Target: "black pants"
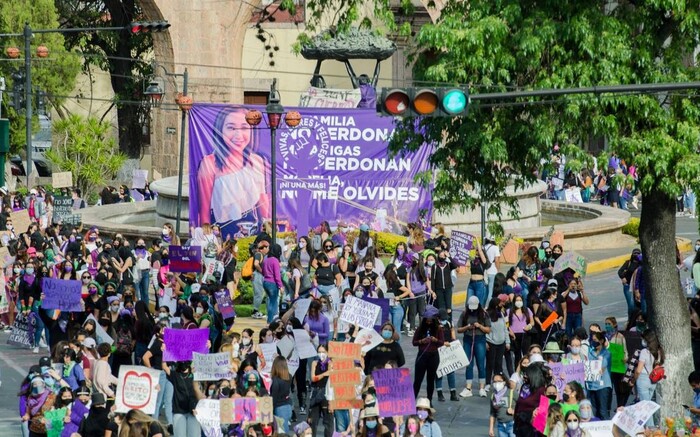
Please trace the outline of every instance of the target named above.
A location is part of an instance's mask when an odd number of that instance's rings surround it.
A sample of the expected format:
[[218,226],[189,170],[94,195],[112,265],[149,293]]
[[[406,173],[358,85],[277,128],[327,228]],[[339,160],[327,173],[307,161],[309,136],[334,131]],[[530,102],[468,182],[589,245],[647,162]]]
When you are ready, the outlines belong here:
[[629,397],[631,392],[631,387],[627,383],[623,381],[624,374],[618,373],[611,373],[611,379],[613,386],[617,402],[617,407],[626,406]]
[[435,386],[436,374],[439,364],[439,355],[437,351],[433,352],[419,352],[418,357],[415,363],[415,371],[413,389],[414,387],[414,396],[418,397],[423,380],[427,372],[427,398],[432,401]]
[[513,351],[514,359],[515,366],[517,366],[522,358],[523,355],[527,355],[531,342],[531,337],[528,333],[522,332],[524,333],[515,333],[515,339],[511,343],[511,350]]
[[324,437],[332,437],[335,430],[333,413],[328,410],[328,401],[323,402],[310,408],[310,426],[313,433],[313,437],[316,437],[317,428],[321,414],[323,417],[324,433]]
[[299,363],[299,367],[296,372],[294,376],[295,383],[296,387],[296,393],[299,407],[305,406],[304,403],[306,395],[307,390],[306,385],[307,363],[307,359],[300,359]]
[[[496,373],[503,374],[503,361],[505,350],[505,343],[498,345],[492,344],[487,342],[488,349],[487,353],[486,366],[486,383],[489,384],[491,383],[492,375]],[[505,377],[505,375],[504,378],[509,379]]]

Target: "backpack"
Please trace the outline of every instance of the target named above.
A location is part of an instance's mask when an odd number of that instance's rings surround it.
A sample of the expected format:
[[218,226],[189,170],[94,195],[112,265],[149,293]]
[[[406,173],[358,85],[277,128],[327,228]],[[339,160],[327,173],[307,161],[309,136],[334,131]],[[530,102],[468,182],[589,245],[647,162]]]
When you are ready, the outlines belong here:
[[242,269],[241,275],[242,279],[247,281],[251,280],[253,276],[254,266],[254,257],[251,256],[245,263]]
[[659,382],[663,379],[666,379],[665,370],[663,366],[661,365],[656,365],[653,369],[649,374],[649,379],[652,384],[655,384]]
[[116,347],[116,352],[123,354],[129,355],[133,352],[132,349],[132,340],[131,333],[127,330],[120,329],[117,334]]
[[204,256],[208,258],[215,258],[217,255],[217,248],[216,244],[212,241],[213,242],[209,242],[204,250]]

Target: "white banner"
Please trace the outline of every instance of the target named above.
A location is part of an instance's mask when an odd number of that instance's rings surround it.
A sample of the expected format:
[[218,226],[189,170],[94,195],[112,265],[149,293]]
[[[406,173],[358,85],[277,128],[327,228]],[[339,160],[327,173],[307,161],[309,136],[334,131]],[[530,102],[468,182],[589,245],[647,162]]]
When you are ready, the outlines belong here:
[[141,366],[120,366],[118,382],[115,398],[116,413],[126,413],[130,410],[135,409],[139,409],[144,413],[150,415],[154,413],[156,405],[157,395],[156,387],[158,383],[161,371]]
[[299,359],[304,359],[311,358],[317,356],[317,352],[311,341],[309,334],[306,330],[300,329],[294,329],[293,332],[295,345],[299,355]]
[[334,89],[309,87],[305,93],[301,92],[299,107],[346,108],[356,108],[361,100],[361,92],[359,88],[355,89]]
[[367,302],[353,296],[348,296],[340,316],[340,320],[344,321],[352,325],[356,325],[362,328],[373,329],[375,323],[381,312],[381,307],[377,305]]
[[197,404],[195,412],[195,416],[201,426],[201,428],[206,437],[223,437],[223,434],[221,430],[220,413],[220,401],[217,399],[202,399]]
[[213,381],[223,379],[230,379],[235,377],[235,373],[231,371],[231,353],[225,352],[214,354],[201,354],[193,351],[192,357],[193,357],[194,381]]
[[606,421],[586,422],[580,422],[580,428],[588,431],[591,437],[609,437],[613,434],[612,430],[613,426],[613,422],[610,420]]
[[641,402],[625,407],[623,411],[616,413],[611,422],[629,435],[636,436],[638,431],[643,431],[644,425],[649,419],[660,407],[659,405],[651,401],[639,401]]
[[451,342],[449,347],[447,346],[443,346],[438,349],[440,359],[440,363],[437,371],[437,375],[439,378],[469,365],[469,361],[459,340],[456,340]]

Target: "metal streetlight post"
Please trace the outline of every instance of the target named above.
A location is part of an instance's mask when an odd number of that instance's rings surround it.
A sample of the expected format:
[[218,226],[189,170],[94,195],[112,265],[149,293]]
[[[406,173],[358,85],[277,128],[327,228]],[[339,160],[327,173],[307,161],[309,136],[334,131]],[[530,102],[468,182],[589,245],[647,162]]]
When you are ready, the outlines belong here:
[[32,108],[31,75],[31,60],[30,45],[32,34],[31,28],[28,23],[25,23],[23,34],[24,38],[24,50],[25,72],[25,118],[26,140],[27,149],[26,182],[28,190],[30,187],[30,176],[32,168],[32,132],[31,128],[32,120]]

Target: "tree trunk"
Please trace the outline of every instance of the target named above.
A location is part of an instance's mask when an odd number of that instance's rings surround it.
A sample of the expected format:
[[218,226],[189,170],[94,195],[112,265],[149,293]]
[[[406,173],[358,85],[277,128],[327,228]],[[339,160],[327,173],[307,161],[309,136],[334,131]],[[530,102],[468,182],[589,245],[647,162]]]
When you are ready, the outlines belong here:
[[658,383],[656,391],[657,401],[661,406],[661,417],[680,417],[684,415],[682,404],[690,404],[692,392],[687,383],[687,377],[693,369],[693,358],[691,348],[690,323],[688,306],[680,285],[679,273],[676,267],[675,215],[676,207],[675,199],[654,186],[643,198],[643,205],[639,232],[644,262],[643,266],[648,316],[653,327],[665,352],[665,367],[667,378]]

